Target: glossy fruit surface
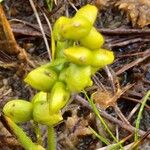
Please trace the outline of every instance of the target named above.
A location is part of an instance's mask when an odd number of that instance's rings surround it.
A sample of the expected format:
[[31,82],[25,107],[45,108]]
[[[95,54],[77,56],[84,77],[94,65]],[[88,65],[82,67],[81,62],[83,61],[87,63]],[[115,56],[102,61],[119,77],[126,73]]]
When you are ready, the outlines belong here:
[[93,25],[95,21],[97,16],[98,10],[94,5],[92,5],[88,4],[84,6],[78,10],[75,16],[81,16],[86,17]]
[[47,100],[47,93],[45,92],[39,91],[41,92],[39,92],[33,97],[31,101],[33,105],[36,103],[42,102],[46,102]]
[[113,63],[114,59],[114,53],[111,51],[103,49],[101,49],[93,51],[92,64],[93,67],[97,67],[101,68],[105,67],[105,66],[110,64]]
[[21,99],[16,99],[18,100],[12,100],[5,104],[4,108],[3,109],[4,114],[15,122],[18,123],[22,123],[28,121],[32,119],[32,103],[29,102]]
[[56,72],[53,71],[53,70],[45,68],[46,67],[39,67],[35,69],[28,74],[24,81],[30,85],[34,88],[38,90],[45,91],[45,92],[49,92],[53,85],[57,79],[57,75]]
[[53,30],[54,39],[57,41],[64,41],[65,40],[61,34],[62,30],[66,25],[67,24],[70,22],[70,19],[66,17],[62,16],[63,17],[58,18],[54,25]]
[[55,114],[51,112],[54,110],[50,110],[49,107],[49,103],[47,102],[38,102],[40,103],[35,103],[33,109],[33,117],[34,121],[35,121],[41,124],[50,126],[54,125],[63,119],[61,113],[59,112],[55,113]]
[[78,40],[86,36],[90,31],[92,27],[91,21],[90,23],[85,17],[74,17],[72,18],[71,18],[69,22],[64,25],[62,29],[61,27],[61,31],[60,34],[64,39],[77,40]]
[[80,43],[81,45],[86,47],[90,49],[99,49],[104,43],[104,39],[102,35],[93,27],[87,36],[82,39],[80,39]]
[[86,87],[88,87],[92,85],[91,74],[91,67],[89,66],[79,66],[74,64],[70,64],[70,65],[66,70],[66,75],[65,73],[66,77],[65,79],[68,89],[72,92],[80,92]]
[[51,91],[51,93],[49,97],[49,104],[50,110],[51,110],[56,113],[57,112],[65,106],[69,99],[70,95],[69,91],[66,90],[66,85],[64,83],[60,82],[56,82]]
[[75,47],[71,47],[64,50],[64,54],[66,58],[67,59],[71,62],[76,64],[83,65],[87,65],[91,64],[91,62],[92,52],[88,49],[84,47],[74,46]]

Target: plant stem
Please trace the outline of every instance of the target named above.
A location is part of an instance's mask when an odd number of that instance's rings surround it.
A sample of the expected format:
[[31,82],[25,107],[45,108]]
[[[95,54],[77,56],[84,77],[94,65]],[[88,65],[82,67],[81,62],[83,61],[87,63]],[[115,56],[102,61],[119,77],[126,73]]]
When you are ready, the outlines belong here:
[[89,98],[86,92],[87,91],[83,91],[83,92],[85,95],[92,108],[94,112],[101,122],[105,129],[114,140],[114,141],[118,143],[121,149],[123,149],[121,144],[119,143],[117,139],[113,134],[107,125],[104,120],[101,116],[98,109],[97,108],[94,103],[92,99]]
[[55,135],[55,131],[53,126],[49,126],[47,127],[48,131],[48,150],[56,150],[56,142]]
[[94,129],[89,126],[89,128],[97,138],[107,145],[110,145],[110,142],[105,138],[98,134]]
[[40,128],[38,123],[34,121],[33,124],[36,136],[37,140],[37,143],[41,145],[42,143],[42,136]]
[[18,140],[21,144],[25,150],[45,150],[43,147],[32,142],[32,141],[25,133],[22,129],[9,118],[5,116],[6,117],[4,117],[7,124],[9,126],[11,130],[16,136]]
[[136,126],[134,138],[135,143],[138,139],[138,132],[140,124],[141,116],[142,118],[142,113],[144,109],[144,107],[146,103],[146,102],[150,96],[150,89],[145,96],[144,95],[143,101],[141,105],[140,110],[139,110],[136,122]]

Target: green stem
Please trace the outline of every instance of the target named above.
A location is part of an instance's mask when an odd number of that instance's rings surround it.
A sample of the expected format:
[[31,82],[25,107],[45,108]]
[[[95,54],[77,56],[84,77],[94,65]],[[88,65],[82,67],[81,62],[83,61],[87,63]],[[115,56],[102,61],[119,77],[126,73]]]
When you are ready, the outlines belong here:
[[94,129],[89,126],[89,128],[96,137],[100,140],[107,145],[110,145],[110,142],[105,138],[98,134]]
[[49,126],[47,127],[48,129],[48,150],[56,150],[56,142],[55,131],[53,126]]
[[144,96],[142,104],[138,113],[137,119],[136,122],[136,126],[134,138],[135,143],[138,139],[138,132],[140,124],[141,116],[142,118],[142,113],[144,109],[144,107],[146,103],[146,102],[150,96],[150,89],[145,96]]
[[10,128],[11,128],[12,131],[16,136],[18,140],[21,144],[25,150],[45,150],[43,147],[32,142],[32,141],[25,133],[22,129],[9,118],[5,116],[5,118],[4,116],[5,120]]
[[115,136],[113,134],[107,125],[104,120],[101,116],[98,109],[97,108],[94,103],[92,99],[89,98],[86,92],[87,91],[83,91],[83,92],[85,95],[92,108],[94,112],[101,122],[105,129],[114,140],[114,141],[118,143],[121,149],[123,149],[122,145],[119,143],[117,142],[119,142]]
[[37,143],[41,145],[42,143],[42,134],[38,123],[34,121],[33,124],[36,136],[37,140]]

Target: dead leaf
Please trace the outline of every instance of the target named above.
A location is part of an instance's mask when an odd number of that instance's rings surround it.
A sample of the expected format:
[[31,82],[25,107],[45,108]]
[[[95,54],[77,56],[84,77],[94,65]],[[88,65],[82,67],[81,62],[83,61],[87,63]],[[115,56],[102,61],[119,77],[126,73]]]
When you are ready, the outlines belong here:
[[126,86],[121,89],[120,88],[119,84],[117,87],[117,90],[115,94],[113,95],[111,91],[107,90],[108,91],[101,90],[103,89],[99,89],[94,93],[92,95],[92,99],[96,102],[94,103],[98,104],[101,109],[105,109],[111,106],[115,106],[117,101],[121,96],[124,92],[131,88],[134,84],[130,84]]
[[126,12],[129,18],[130,19],[131,19],[133,27],[134,26],[137,24],[137,25],[143,28],[145,26],[150,24],[150,0],[120,0],[116,3],[116,7],[117,6],[122,10]]

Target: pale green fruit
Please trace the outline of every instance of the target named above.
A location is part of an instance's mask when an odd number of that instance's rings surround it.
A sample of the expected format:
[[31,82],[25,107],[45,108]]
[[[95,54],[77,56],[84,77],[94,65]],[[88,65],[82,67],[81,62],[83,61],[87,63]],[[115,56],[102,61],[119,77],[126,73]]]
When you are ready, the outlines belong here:
[[98,67],[101,68],[105,67],[105,66],[113,63],[114,59],[114,53],[111,51],[103,49],[101,49],[93,51],[92,64],[90,64],[94,67]]
[[66,39],[74,40],[78,40],[86,36],[90,31],[92,27],[91,21],[90,23],[85,17],[72,17],[74,18],[70,19],[71,20],[62,27],[64,28],[61,28],[60,35]]
[[39,91],[41,92],[39,92],[33,97],[31,101],[34,106],[35,103],[42,102],[46,102],[48,100],[47,97],[47,93],[45,92]]
[[49,97],[49,106],[50,110],[51,110],[56,113],[57,112],[65,106],[69,99],[70,95],[69,91],[67,91],[64,83],[60,82],[56,82],[51,91],[51,93]]
[[3,111],[4,115],[8,117],[14,121],[14,122],[19,123],[23,123],[28,121],[32,119],[32,110],[33,108],[32,103],[29,102],[21,99],[16,99],[18,100],[12,100],[5,104],[4,108],[3,106]]
[[70,18],[69,18],[62,16],[63,17],[58,18],[55,23],[53,29],[53,31],[54,39],[58,41],[63,41],[66,39],[63,38],[61,34],[62,30],[66,25],[66,24],[70,23]]
[[57,74],[52,70],[45,67],[39,67],[35,69],[28,74],[24,81],[30,85],[34,88],[38,90],[45,91],[45,92],[49,92],[51,89],[53,85],[57,79]]
[[104,39],[102,35],[93,27],[87,36],[81,39],[80,38],[80,43],[81,45],[86,47],[92,50],[95,49],[99,49],[104,43]]
[[79,16],[86,17],[93,25],[95,21],[97,16],[98,11],[97,7],[96,7],[93,5],[88,4],[84,6],[78,10],[75,16]]
[[72,92],[81,92],[85,87],[89,87],[90,86],[93,84],[91,78],[91,67],[89,66],[79,66],[74,64],[70,64],[70,65],[66,70],[65,76],[66,75],[65,81],[67,84],[68,89]]
[[74,64],[85,65],[90,65],[91,63],[92,52],[88,49],[84,47],[83,47],[73,46],[75,47],[71,47],[64,50],[64,54],[66,58],[67,59],[71,62],[76,63]]
[[63,119],[61,114],[60,112],[54,113],[53,114],[53,110],[50,110],[49,105],[49,103],[47,102],[37,102],[39,103],[35,103],[33,107],[33,120],[41,124],[51,126],[56,124]]

